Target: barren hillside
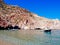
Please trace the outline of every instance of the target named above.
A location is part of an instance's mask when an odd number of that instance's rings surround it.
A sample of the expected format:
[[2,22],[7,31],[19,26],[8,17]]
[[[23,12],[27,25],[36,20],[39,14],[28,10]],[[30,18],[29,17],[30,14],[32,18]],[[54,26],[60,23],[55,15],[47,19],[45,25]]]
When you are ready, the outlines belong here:
[[21,8],[18,6],[13,6],[5,4],[2,0],[0,0],[0,27],[4,27],[5,28],[9,26],[15,27],[16,26],[17,26],[22,29],[47,29],[45,28],[50,29],[60,29],[60,22],[57,18],[56,20],[54,19],[49,19],[42,17],[41,17],[36,14],[30,12],[25,9]]

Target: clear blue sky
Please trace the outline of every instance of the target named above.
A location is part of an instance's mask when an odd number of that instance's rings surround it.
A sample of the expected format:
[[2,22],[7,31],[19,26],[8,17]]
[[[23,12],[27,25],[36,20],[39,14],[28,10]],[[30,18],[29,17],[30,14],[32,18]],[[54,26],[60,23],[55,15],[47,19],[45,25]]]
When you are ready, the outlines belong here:
[[60,0],[3,0],[8,4],[17,5],[21,7],[25,8],[30,11],[39,15],[40,16],[42,16],[48,18],[59,18],[60,20]]

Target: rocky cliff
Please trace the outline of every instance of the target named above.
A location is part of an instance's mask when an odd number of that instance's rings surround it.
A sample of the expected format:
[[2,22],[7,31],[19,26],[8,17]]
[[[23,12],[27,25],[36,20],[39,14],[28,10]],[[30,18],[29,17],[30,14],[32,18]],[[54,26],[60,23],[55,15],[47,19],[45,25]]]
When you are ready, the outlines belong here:
[[5,4],[2,0],[0,0],[0,27],[4,27],[5,28],[9,26],[15,27],[16,26],[17,26],[22,29],[47,29],[45,28],[50,29],[60,29],[60,21],[57,19],[49,19],[42,17],[41,17],[36,14],[30,12],[25,9],[21,8],[17,6],[13,6]]

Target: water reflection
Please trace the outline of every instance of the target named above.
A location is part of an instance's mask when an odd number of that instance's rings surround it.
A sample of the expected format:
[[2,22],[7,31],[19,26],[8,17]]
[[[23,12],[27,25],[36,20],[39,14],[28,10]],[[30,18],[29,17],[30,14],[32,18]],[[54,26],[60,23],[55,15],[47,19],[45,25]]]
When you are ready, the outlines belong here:
[[[49,32],[45,32],[40,30],[19,30],[11,31],[13,30],[9,31],[11,30],[7,31],[0,31],[0,39],[2,39],[13,43],[14,41],[14,44],[19,45],[56,45],[60,44],[59,41],[60,43],[60,31],[58,30]],[[19,43],[18,44],[18,42],[19,42]]]
[[43,33],[51,35],[51,32],[45,32]]

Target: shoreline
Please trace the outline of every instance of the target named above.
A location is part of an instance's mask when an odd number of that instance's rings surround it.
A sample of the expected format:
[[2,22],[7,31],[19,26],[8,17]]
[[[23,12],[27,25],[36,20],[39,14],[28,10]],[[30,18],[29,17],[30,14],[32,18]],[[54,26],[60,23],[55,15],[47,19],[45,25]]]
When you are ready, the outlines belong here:
[[[39,29],[8,29],[8,30],[39,30]],[[41,30],[50,30],[50,29],[41,29]],[[51,30],[60,30],[60,29],[51,29]],[[3,30],[3,29],[0,29],[0,31]],[[4,30],[7,30],[7,29],[4,29]]]

